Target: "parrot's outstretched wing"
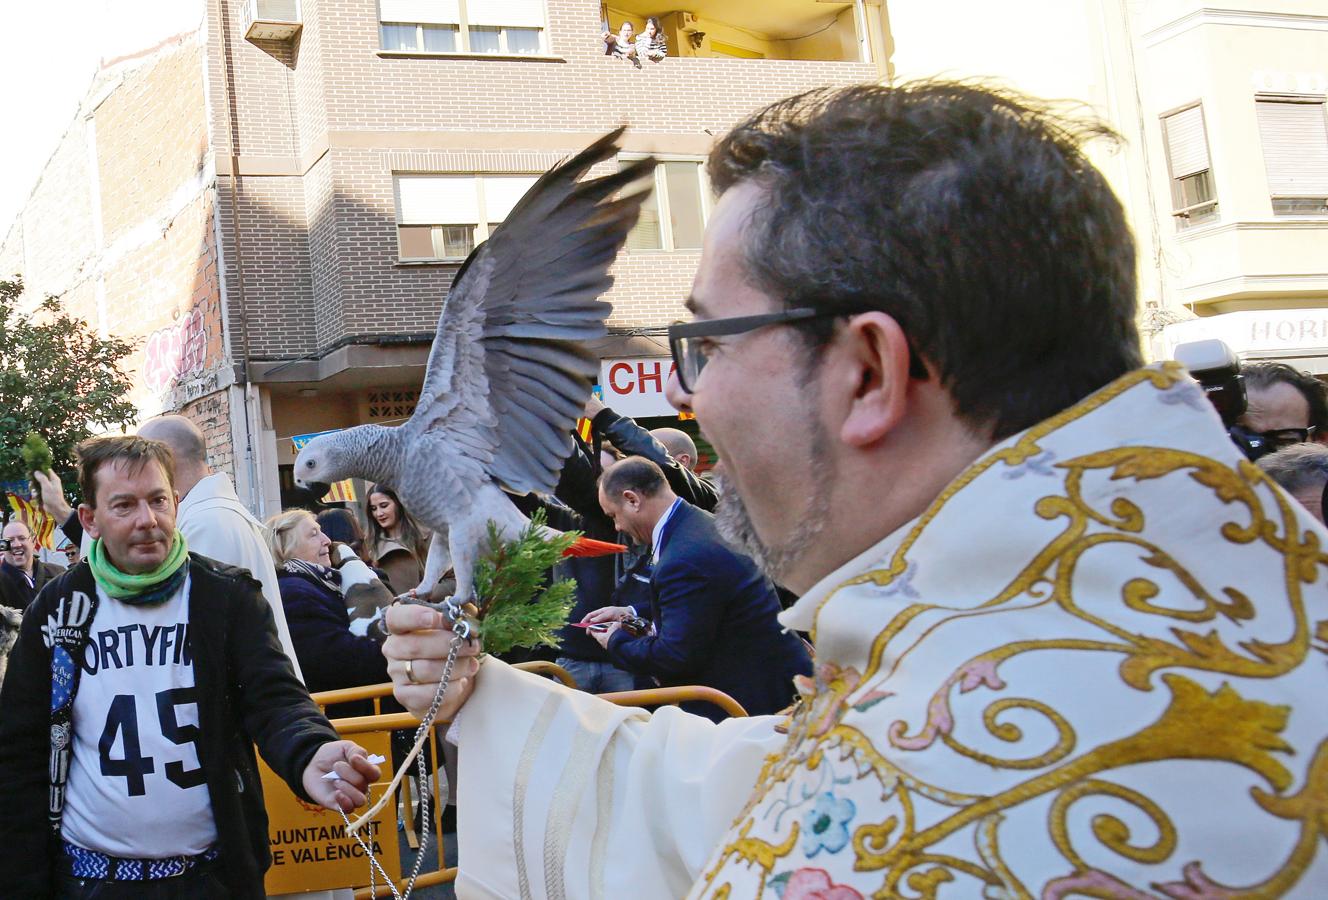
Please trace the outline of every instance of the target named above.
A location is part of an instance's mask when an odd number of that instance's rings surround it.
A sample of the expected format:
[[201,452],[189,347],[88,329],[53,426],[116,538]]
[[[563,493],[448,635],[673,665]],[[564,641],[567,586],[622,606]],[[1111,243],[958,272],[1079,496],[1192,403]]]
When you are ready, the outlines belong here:
[[599,361],[583,342],[605,337],[610,306],[597,298],[613,284],[607,272],[639,214],[646,191],[614,196],[652,172],[654,159],[638,160],[607,176],[578,181],[593,165],[615,157],[621,127],[541,176],[488,241],[477,247],[459,270],[441,314],[417,408],[406,428],[430,456],[445,453],[453,482],[445,489],[456,502],[471,493],[465,487],[492,478],[514,493],[551,492],[572,446],[570,430],[583,408]]

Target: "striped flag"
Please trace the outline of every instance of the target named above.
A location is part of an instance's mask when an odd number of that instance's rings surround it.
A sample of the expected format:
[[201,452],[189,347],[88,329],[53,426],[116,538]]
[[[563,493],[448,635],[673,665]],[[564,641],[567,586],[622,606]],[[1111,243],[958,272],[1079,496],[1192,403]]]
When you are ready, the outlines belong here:
[[592,425],[590,420],[586,418],[578,418],[576,425],[576,430],[578,434],[584,442],[589,443],[591,440]]
[[346,479],[332,484],[328,494],[321,498],[321,502],[329,503],[332,502],[355,502],[356,496],[352,479]]
[[18,519],[26,524],[33,535],[36,546],[46,549],[54,549],[54,532],[57,523],[52,517],[29,500],[13,492],[6,492],[9,504]]

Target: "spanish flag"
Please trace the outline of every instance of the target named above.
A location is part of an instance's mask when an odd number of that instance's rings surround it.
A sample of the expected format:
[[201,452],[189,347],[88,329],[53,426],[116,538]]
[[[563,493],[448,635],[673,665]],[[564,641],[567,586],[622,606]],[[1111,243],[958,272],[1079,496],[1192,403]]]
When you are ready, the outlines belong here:
[[12,492],[6,492],[9,504],[18,519],[26,524],[33,535],[36,546],[46,549],[54,549],[54,531],[57,524],[51,516],[27,499]]

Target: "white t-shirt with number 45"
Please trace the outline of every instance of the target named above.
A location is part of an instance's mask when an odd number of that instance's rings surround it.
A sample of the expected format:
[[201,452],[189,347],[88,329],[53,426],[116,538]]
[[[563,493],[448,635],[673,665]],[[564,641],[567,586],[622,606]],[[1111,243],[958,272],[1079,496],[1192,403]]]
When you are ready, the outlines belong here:
[[188,629],[189,578],[179,591],[159,606],[132,606],[111,598],[98,587],[99,603],[92,625],[73,711],[74,741],[62,826],[62,837],[77,846],[119,857],[151,859],[203,853],[218,840],[196,742],[199,718]]

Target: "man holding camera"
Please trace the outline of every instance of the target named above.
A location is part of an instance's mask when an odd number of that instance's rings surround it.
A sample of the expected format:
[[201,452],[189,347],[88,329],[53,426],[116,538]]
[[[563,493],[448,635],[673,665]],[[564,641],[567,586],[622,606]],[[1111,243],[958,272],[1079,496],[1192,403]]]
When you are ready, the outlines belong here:
[[1262,437],[1271,452],[1293,444],[1309,441],[1328,443],[1328,401],[1324,384],[1313,376],[1282,363],[1262,362],[1242,366],[1240,372],[1244,379],[1247,407],[1237,423]]
[[9,522],[3,529],[3,538],[0,543],[0,604],[24,611],[44,585],[63,571],[60,566],[36,560],[37,547],[33,534],[25,522],[16,519]]

